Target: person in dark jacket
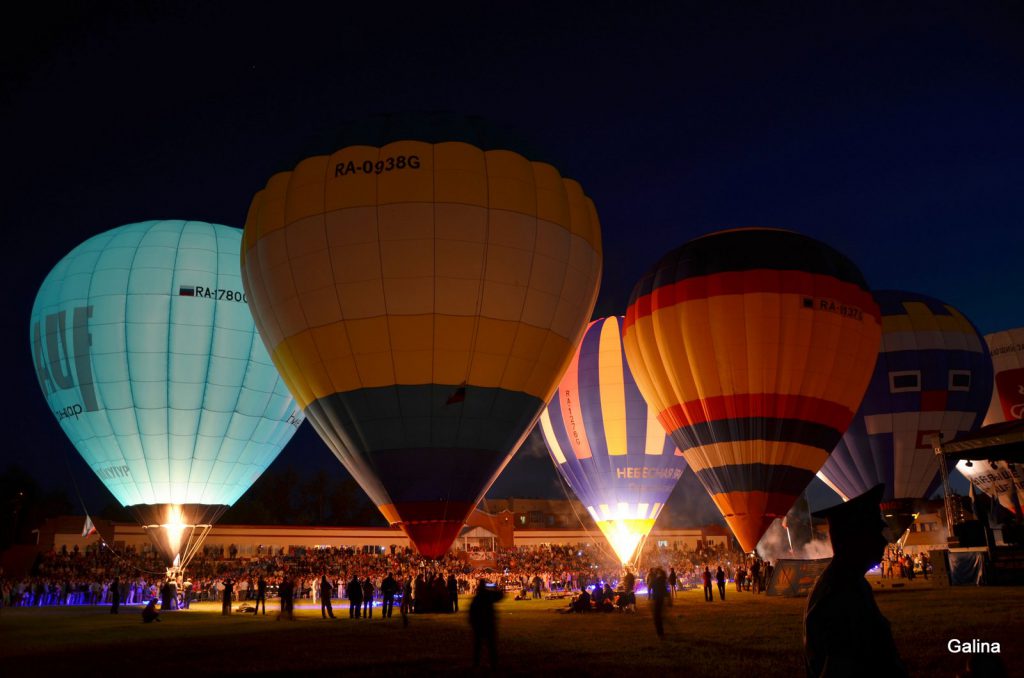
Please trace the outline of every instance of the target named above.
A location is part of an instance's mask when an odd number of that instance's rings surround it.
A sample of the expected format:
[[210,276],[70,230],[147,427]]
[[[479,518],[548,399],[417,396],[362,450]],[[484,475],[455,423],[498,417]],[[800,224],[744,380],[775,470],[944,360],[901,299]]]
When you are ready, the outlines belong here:
[[333,592],[333,588],[325,573],[321,578],[320,587],[321,608],[322,618],[330,617],[332,619],[336,618],[333,613],[331,598]]
[[170,581],[165,581],[161,586],[159,590],[161,601],[161,610],[168,610],[172,609],[171,589],[171,585]]
[[627,568],[621,582],[625,592],[625,605],[624,609],[635,612],[636,610],[636,599],[635,595],[636,581],[635,575]]
[[403,627],[408,627],[408,615],[413,611],[413,591],[412,576],[407,576],[403,584],[402,593],[402,599],[400,607],[400,613],[402,617]]
[[222,611],[222,615],[231,615],[232,613],[231,607],[232,603],[232,599],[234,584],[230,578],[223,581],[224,588],[223,592]]
[[807,600],[804,618],[804,650],[807,675],[811,678],[827,678],[838,676],[902,677],[909,675],[897,651],[888,620],[882,615],[875,601],[871,586],[863,575],[879,562],[888,543],[882,531],[888,526],[881,514],[880,504],[885,488],[884,484],[879,484],[867,492],[842,504],[817,512],[812,516],[827,519],[834,555],[833,559],[818,578]]
[[473,652],[474,658],[474,667],[479,668],[480,662],[481,646],[486,644],[489,652],[490,666],[493,671],[497,666],[497,632],[495,614],[495,604],[503,598],[502,590],[483,579],[479,579],[477,590],[469,610],[470,624],[473,632],[474,642]]
[[156,609],[156,598],[152,598],[142,613],[142,620],[144,623],[159,622],[159,614]]
[[265,617],[266,611],[266,599],[267,583],[262,575],[258,578],[255,605],[253,611],[254,616],[259,613],[261,602],[262,604],[262,613]]
[[119,614],[120,596],[120,588],[118,576],[115,576],[110,586],[111,599],[112,601],[110,614]]
[[375,593],[375,587],[368,575],[362,583],[363,609],[363,618],[372,618],[374,593]]
[[668,595],[668,587],[667,578],[663,569],[659,567],[655,567],[651,571],[648,584],[649,588],[652,607],[652,612],[656,633],[659,638],[664,638],[663,618],[663,614],[665,602]]
[[277,620],[284,619],[294,620],[294,582],[287,576],[281,580],[278,590],[280,599],[280,609]]
[[703,575],[704,593],[706,602],[713,602],[712,575],[708,566],[706,566]]
[[413,583],[413,594],[412,598],[413,606],[413,613],[429,612],[425,603],[427,596],[427,583],[422,573],[418,573]]
[[725,597],[726,581],[726,576],[723,569],[720,564],[717,569],[716,576],[717,585],[720,596],[720,600],[724,601]]
[[352,579],[347,585],[346,592],[350,602],[350,618],[360,618],[361,614],[362,598],[362,585],[355,574]]
[[398,590],[398,585],[396,581],[389,571],[386,577],[382,580],[380,588],[382,600],[382,618],[391,618],[394,600],[394,596]]
[[568,611],[575,613],[586,613],[592,611],[591,602],[591,595],[584,589],[574,598],[573,598],[569,605]]
[[447,580],[447,589],[450,602],[450,612],[459,612],[458,589],[458,584],[454,574],[450,573]]

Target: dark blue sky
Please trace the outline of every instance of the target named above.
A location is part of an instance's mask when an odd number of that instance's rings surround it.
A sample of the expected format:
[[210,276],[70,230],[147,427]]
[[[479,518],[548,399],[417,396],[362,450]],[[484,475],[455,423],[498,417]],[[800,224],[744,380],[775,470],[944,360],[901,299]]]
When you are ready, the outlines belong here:
[[[18,460],[49,485],[67,485],[63,457],[71,448],[46,408],[32,373],[26,326],[35,291],[50,268],[79,241],[117,225],[151,218],[192,218],[242,226],[251,195],[274,173],[311,154],[335,150],[323,145],[345,121],[391,111],[447,110],[476,114],[512,127],[585,188],[597,205],[605,240],[605,276],[596,314],[622,313],[633,283],[664,251],[711,230],[746,224],[793,228],[827,242],[857,261],[873,288],[906,288],[949,301],[967,314],[984,333],[1023,325],[1021,271],[1024,213],[1024,10],[1008,3],[887,3],[874,9],[846,2],[787,3],[784,9],[715,2],[644,7],[638,3],[499,3],[453,5],[426,3],[302,10],[300,5],[160,2],[141,9],[133,3],[49,3],[3,23],[0,119],[5,133],[3,175],[6,286],[3,341],[9,367],[9,434],[2,461]],[[518,456],[495,487],[502,494],[550,494],[557,490],[549,461],[539,453]],[[337,465],[312,431],[302,431],[278,463],[307,467]],[[86,496],[100,497],[99,483],[70,452]]]

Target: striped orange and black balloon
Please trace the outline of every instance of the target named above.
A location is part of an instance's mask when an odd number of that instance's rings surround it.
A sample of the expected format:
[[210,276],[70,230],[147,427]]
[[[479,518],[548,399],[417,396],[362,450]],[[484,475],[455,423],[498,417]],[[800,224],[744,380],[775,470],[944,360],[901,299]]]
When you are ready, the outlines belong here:
[[634,287],[623,328],[624,350],[640,390],[715,502],[745,550],[752,551],[773,519],[784,516],[827,458],[854,416],[870,379],[880,344],[879,310],[857,266],[831,247],[798,233],[776,229],[752,228],[718,232],[692,241],[666,255]]
[[242,256],[243,278],[259,332],[285,381],[318,433],[391,523],[403,527],[423,556],[438,557],[448,550],[468,516],[530,430],[568,364],[593,309],[601,272],[600,230],[593,205],[576,182],[562,177],[555,168],[466,133],[440,133],[427,123],[423,130],[391,129],[350,142],[335,153],[308,158],[291,171],[275,175],[253,199],[245,228]]

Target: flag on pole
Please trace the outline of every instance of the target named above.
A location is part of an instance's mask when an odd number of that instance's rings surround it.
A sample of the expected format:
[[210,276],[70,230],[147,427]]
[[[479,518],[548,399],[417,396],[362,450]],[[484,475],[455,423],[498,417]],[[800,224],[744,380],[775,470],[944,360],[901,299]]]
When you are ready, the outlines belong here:
[[87,513],[85,520],[82,533],[82,537],[88,537],[97,531],[90,516]]

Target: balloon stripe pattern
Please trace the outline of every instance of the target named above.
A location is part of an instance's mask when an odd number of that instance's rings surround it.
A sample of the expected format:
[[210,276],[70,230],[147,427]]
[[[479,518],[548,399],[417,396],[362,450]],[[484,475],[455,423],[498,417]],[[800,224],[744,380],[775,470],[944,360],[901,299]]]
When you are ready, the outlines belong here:
[[686,467],[685,460],[645,402],[627,365],[621,338],[622,317],[609,317],[591,323],[555,394],[541,416],[539,426],[553,460],[568,484],[583,503],[622,561],[629,562],[638,545],[649,532]]
[[401,524],[425,556],[442,556],[479,500],[528,433],[567,365],[596,300],[601,268],[600,232],[595,207],[576,182],[562,177],[555,168],[506,150],[484,150],[466,142],[400,140],[378,146],[356,145],[302,161],[293,171],[275,175],[253,199],[246,224],[242,260],[243,276],[262,338],[289,387],[319,434],[392,524]]
[[666,255],[634,287],[623,329],[625,351],[640,389],[731,526],[742,547],[751,551],[771,521],[784,515],[815,474],[851,420],[867,384],[878,349],[880,330],[877,307],[858,268],[846,258],[822,243],[796,233],[775,229],[734,229],[699,238]]
[[931,438],[938,432],[946,442],[979,427],[992,395],[992,367],[986,343],[971,322],[957,309],[941,301],[913,292],[882,290],[874,294],[882,313],[882,347],[866,394],[856,418],[820,472],[825,481],[845,497],[854,497],[881,482],[886,483],[884,501],[927,499],[937,488],[941,478]]
[[276,457],[303,419],[259,339],[243,293],[238,262],[242,230],[205,222],[169,220],[129,224],[90,238],[63,258],[46,277],[35,299],[30,324],[30,341],[38,380],[48,403],[74,446],[119,502],[130,507],[171,504],[232,505]]

